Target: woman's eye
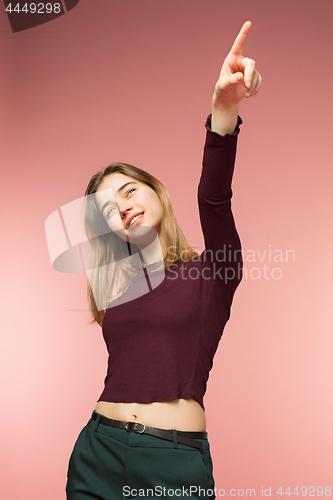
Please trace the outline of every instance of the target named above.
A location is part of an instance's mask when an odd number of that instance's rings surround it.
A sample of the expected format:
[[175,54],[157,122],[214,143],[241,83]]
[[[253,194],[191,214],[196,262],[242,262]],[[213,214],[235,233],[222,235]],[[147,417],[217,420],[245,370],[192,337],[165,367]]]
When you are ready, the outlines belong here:
[[[112,207],[106,214],[107,219],[108,218],[110,213],[111,213],[111,211],[116,207]],[[131,188],[126,194],[128,195],[131,191],[135,191],[136,190],[135,188]]]
[[109,217],[110,212],[112,211],[114,207],[113,207],[107,212],[106,216]]

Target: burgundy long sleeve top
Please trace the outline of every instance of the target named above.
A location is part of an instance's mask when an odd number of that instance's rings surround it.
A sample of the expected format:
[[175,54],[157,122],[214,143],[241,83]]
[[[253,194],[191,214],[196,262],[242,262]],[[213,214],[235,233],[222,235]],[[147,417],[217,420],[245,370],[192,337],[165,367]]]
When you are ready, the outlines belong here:
[[[229,318],[234,294],[242,278],[242,256],[240,239],[236,229],[231,207],[232,190],[231,186],[236,155],[237,140],[242,120],[239,116],[234,133],[223,135],[211,131],[211,114],[205,123],[206,133],[201,175],[198,187],[198,203],[205,248],[201,255],[187,262],[166,268],[163,272],[163,280],[154,288],[148,286],[147,292],[123,304],[112,303],[115,307],[108,308],[103,319],[102,331],[109,355],[107,375],[104,390],[97,401],[116,402],[159,402],[168,400],[193,397],[205,410],[203,399],[214,357],[226,323]],[[136,275],[126,295],[155,274],[157,280],[159,271],[149,274],[157,266],[155,262]]]

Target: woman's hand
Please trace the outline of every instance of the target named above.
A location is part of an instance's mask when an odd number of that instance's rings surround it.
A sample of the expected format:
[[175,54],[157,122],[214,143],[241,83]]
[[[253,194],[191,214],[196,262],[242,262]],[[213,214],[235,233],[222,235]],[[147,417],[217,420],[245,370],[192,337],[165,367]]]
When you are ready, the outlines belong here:
[[255,68],[255,60],[242,56],[244,45],[252,25],[251,21],[247,21],[243,25],[239,33],[236,38],[232,47],[223,64],[219,79],[216,84],[213,100],[217,103],[229,105],[237,105],[245,96],[248,97],[255,95],[259,90],[262,82],[262,77]]
[[237,124],[238,104],[244,97],[249,97],[255,95],[259,91],[262,81],[262,77],[255,68],[255,60],[242,56],[244,45],[247,37],[252,25],[251,21],[246,21],[237,36],[232,47],[223,64],[220,74],[219,79],[216,84],[212,104],[212,125],[211,129],[222,135],[233,132]]

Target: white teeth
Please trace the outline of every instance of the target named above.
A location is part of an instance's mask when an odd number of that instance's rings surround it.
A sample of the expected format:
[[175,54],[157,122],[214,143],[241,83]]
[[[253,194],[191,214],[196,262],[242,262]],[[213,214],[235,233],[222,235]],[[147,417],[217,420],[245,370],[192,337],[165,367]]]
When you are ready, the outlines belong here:
[[128,226],[129,227],[139,218],[143,216],[143,213],[133,218]]

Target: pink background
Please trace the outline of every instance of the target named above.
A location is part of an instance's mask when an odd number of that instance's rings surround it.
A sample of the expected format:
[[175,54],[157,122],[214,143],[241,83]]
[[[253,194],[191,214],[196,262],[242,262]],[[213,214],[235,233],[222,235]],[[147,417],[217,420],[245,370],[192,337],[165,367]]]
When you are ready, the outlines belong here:
[[[81,1],[71,12],[45,25],[13,35],[3,7],[0,11],[1,94],[1,222],[2,295],[1,334],[2,409],[1,414],[1,498],[16,500],[64,500],[68,460],[78,434],[88,420],[103,387],[108,354],[98,325],[87,325],[86,275],[56,273],[50,263],[44,227],[48,214],[82,195],[91,176],[115,160],[132,163],[156,175],[169,190],[177,218],[191,245],[204,250],[196,197],[205,135],[204,123],[211,110],[211,97],[223,62],[242,24],[249,19],[253,25],[243,54],[254,59],[264,80],[259,94],[240,103],[241,126],[233,185],[233,211],[243,249],[247,273],[235,295],[230,318],[215,357],[205,399],[207,423],[217,488],[256,489],[256,497],[261,496],[261,487],[272,487],[271,498],[279,498],[278,488],[333,486],[333,422],[332,257],[332,63],[333,43],[331,22],[333,10],[332,1],[200,1],[194,0],[142,1]],[[276,267],[282,271],[280,279],[273,279],[271,272]],[[286,262],[286,250],[294,250],[295,258]],[[278,249],[282,253],[284,262],[273,261]],[[270,269],[264,278],[264,264]]]

